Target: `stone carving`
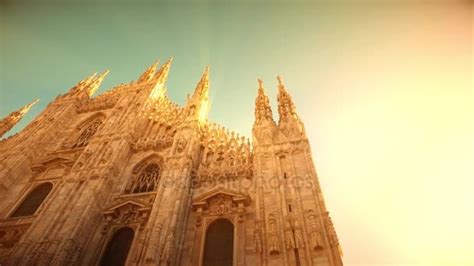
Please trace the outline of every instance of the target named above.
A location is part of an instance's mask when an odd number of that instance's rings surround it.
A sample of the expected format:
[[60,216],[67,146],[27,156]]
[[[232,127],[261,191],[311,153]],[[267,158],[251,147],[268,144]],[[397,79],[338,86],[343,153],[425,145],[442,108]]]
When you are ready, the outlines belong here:
[[261,253],[263,249],[262,246],[263,245],[262,242],[261,230],[260,228],[259,221],[256,221],[254,232],[254,251],[257,253]]
[[22,225],[10,226],[8,227],[0,228],[0,247],[9,248],[13,246],[14,244],[18,242],[26,230],[28,228],[29,224],[26,224]]
[[113,155],[113,151],[111,147],[106,147],[102,157],[100,161],[100,164],[104,164],[108,163],[111,159]]
[[334,227],[331,217],[329,216],[329,212],[326,212],[324,216],[326,229],[328,233],[329,243],[331,246],[336,247],[339,245],[338,239]]
[[161,261],[166,264],[168,264],[171,257],[174,249],[175,239],[174,232],[175,234],[175,230],[173,227],[168,234],[168,235],[166,238],[165,244],[163,250],[160,261]]
[[183,152],[185,149],[187,144],[187,140],[183,137],[179,137],[181,138],[178,138],[176,146],[176,150],[179,154]]
[[295,220],[294,225],[294,226],[295,246],[298,248],[303,248],[305,247],[305,243],[302,231],[302,229],[299,225],[299,224],[298,220]]
[[267,229],[268,235],[268,251],[271,255],[274,254],[279,254],[280,252],[280,246],[277,229],[277,222],[274,214],[270,214],[268,220],[268,231]]
[[217,197],[211,199],[209,205],[209,214],[212,215],[222,215],[227,213],[231,213],[233,210],[232,201],[228,196],[222,195],[215,196]]
[[120,204],[111,207],[104,211],[103,214],[105,220],[105,224],[103,229],[103,233],[106,233],[109,229],[111,225],[123,225],[138,224],[141,229],[147,223],[150,211],[150,207],[146,207],[142,204],[135,202],[131,201],[127,201]]
[[318,249],[322,249],[323,247],[323,238],[321,232],[321,228],[317,220],[316,221],[316,216],[313,210],[309,210],[308,213],[308,217],[310,232],[309,237],[310,235],[310,241],[313,249],[317,250]]
[[227,179],[236,177],[239,178],[250,178],[253,174],[253,165],[251,155],[249,140],[214,124],[210,124],[203,127],[202,131],[204,132],[205,155],[198,169],[197,175],[201,183],[205,183],[214,179],[222,178]]
[[291,249],[295,248],[295,242],[294,235],[292,229],[292,228],[289,222],[287,220],[285,230],[285,241],[286,249]]

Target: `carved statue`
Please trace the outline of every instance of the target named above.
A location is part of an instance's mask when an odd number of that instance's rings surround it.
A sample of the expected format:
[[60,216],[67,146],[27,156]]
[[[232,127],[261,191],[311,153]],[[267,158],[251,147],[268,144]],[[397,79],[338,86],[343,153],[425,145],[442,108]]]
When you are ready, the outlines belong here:
[[315,215],[313,210],[308,210],[308,218],[310,230],[310,238],[311,244],[313,249],[319,249],[323,248],[323,243],[324,243],[321,231],[321,228],[318,221],[316,219],[316,215]]
[[166,239],[164,249],[163,247],[163,252],[161,256],[161,261],[165,263],[166,264],[168,264],[174,248],[174,240],[175,242],[174,233],[174,229],[172,229],[168,235]]
[[182,153],[185,150],[187,143],[186,139],[184,137],[180,137],[177,141],[177,145],[176,150],[178,153]]
[[257,253],[261,253],[262,251],[262,240],[260,227],[257,221],[254,231],[254,251]]
[[288,223],[290,222],[286,222],[285,235],[285,241],[286,247],[287,249],[291,249],[295,248],[295,241],[292,229],[290,224]]
[[276,220],[273,214],[270,214],[268,222],[268,235],[269,233],[268,240],[268,249],[270,254],[278,254],[280,253],[280,249],[279,240],[277,234],[276,224]]
[[295,220],[294,231],[295,241],[296,247],[301,248],[299,247],[303,248],[305,246],[304,241],[303,232],[302,234],[302,229],[299,225],[298,220]]

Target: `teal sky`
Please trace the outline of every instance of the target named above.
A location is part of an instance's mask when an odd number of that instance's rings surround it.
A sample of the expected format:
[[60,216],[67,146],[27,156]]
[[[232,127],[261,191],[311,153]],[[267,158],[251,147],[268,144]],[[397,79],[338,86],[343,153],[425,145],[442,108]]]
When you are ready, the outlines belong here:
[[[2,74],[2,99],[1,114],[5,114],[37,96],[42,100],[29,115],[33,115],[59,93],[63,92],[90,73],[107,69],[112,70],[103,85],[101,91],[119,83],[133,80],[158,57],[163,62],[173,55],[174,61],[167,87],[171,98],[182,105],[186,95],[192,91],[206,65],[211,66],[211,92],[212,106],[210,118],[249,135],[251,125],[257,76],[263,78],[269,92],[275,99],[276,74],[282,74],[290,87],[309,90],[317,88],[303,83],[299,78],[303,76],[313,76],[315,81],[326,73],[326,69],[331,61],[339,59],[344,47],[331,47],[334,43],[345,42],[352,22],[344,18],[352,12],[352,8],[338,8],[330,6],[323,9],[318,5],[311,6],[307,4],[291,5],[283,3],[273,4],[230,3],[226,4],[186,3],[179,4],[165,3],[131,3],[114,4],[107,0],[92,3],[60,4],[21,4],[7,3],[3,8]],[[341,29],[335,32],[330,24],[337,19]]]
[[[473,6],[471,1],[407,1],[401,0],[379,1],[167,1],[6,1],[0,3],[0,117],[37,98],[42,99],[11,133],[20,130],[57,95],[66,91],[84,77],[96,71],[111,70],[98,93],[135,79],[158,58],[163,62],[170,57],[174,58],[167,85],[169,98],[183,105],[187,94],[192,92],[206,65],[211,67],[211,102],[210,119],[250,137],[258,77],[262,78],[273,105],[276,101],[276,75],[281,74],[295,102],[299,114],[305,124],[328,208],[332,214],[343,250],[345,264],[469,264],[474,263],[474,214],[473,203],[474,171],[471,164],[474,160],[473,31]],[[278,119],[275,107],[273,116]]]

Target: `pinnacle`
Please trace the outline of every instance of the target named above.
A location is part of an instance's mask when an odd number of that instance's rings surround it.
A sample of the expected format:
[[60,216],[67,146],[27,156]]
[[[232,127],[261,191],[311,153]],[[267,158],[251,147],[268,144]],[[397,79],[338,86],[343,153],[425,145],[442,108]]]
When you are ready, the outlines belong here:
[[165,83],[165,82],[167,79],[170,67],[173,60],[172,56],[171,58],[169,58],[155,74],[155,78],[158,79],[158,83]]
[[108,74],[111,71],[107,70],[106,70],[94,79],[92,80],[90,85],[88,89],[87,90],[87,94],[90,96],[92,96],[97,90],[104,79]]
[[25,114],[30,110],[32,106],[38,102],[39,102],[39,99],[36,99],[34,100],[30,103],[26,105],[20,109],[20,113]]
[[159,63],[159,60],[156,60],[151,66],[146,69],[140,77],[139,76],[138,82],[148,82],[153,76]]
[[282,77],[280,76],[282,75],[277,75],[277,79],[279,83],[279,86],[284,86]]
[[196,94],[197,92],[200,96],[201,95],[205,92],[207,92],[209,84],[209,66],[207,66],[196,88],[195,93]]

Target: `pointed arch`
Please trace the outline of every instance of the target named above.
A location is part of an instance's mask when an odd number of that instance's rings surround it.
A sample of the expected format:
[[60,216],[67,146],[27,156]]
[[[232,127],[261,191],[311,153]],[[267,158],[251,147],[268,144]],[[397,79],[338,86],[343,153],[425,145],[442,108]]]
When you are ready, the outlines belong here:
[[83,119],[78,123],[76,127],[77,129],[81,129],[88,125],[91,122],[95,120],[100,120],[104,121],[106,117],[106,115],[102,112],[97,112]]
[[151,163],[155,163],[161,166],[162,164],[163,166],[163,157],[158,154],[153,152],[154,153],[149,154],[142,159],[137,163],[136,163],[132,169],[132,173],[136,174],[143,170],[147,165]]
[[207,228],[205,242],[203,259],[202,264],[204,266],[233,266],[234,236],[234,224],[230,220],[223,218],[219,218],[210,223]]
[[105,115],[103,113],[99,112],[100,113],[95,114],[84,120],[79,124],[78,129],[80,132],[78,137],[75,142],[74,147],[84,147],[88,144],[90,139],[94,136],[97,131],[102,124],[105,119]]
[[38,209],[47,197],[53,188],[53,184],[49,182],[41,184],[37,186],[29,192],[27,196],[25,197],[21,203],[11,215],[10,217],[17,217],[30,216],[35,214]]
[[114,233],[108,243],[100,261],[100,265],[112,265],[116,266],[125,265],[135,234],[134,230],[130,227],[126,226],[119,229]]

